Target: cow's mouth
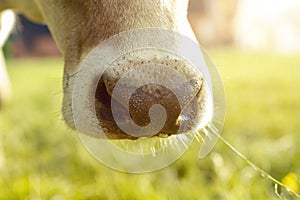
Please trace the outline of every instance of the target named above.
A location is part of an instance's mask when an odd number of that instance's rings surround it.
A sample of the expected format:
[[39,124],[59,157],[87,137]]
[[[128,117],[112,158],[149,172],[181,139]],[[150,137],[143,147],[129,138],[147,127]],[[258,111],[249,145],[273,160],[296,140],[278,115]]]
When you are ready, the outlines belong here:
[[[135,124],[141,127],[147,126],[151,121],[149,115],[149,111],[152,106],[158,104],[165,108],[167,118],[163,127],[159,132],[153,134],[152,136],[168,137],[170,135],[186,133],[198,129],[200,125],[204,123],[208,111],[207,107],[208,95],[207,88],[205,83],[203,77],[195,72],[191,71],[185,74],[188,81],[184,83],[178,83],[178,87],[184,89],[187,84],[191,86],[192,90],[191,95],[187,96],[183,104],[180,104],[176,95],[169,89],[165,86],[160,84],[147,84],[136,89],[132,95],[131,95],[127,106],[119,99],[113,97],[113,91],[122,73],[116,73],[116,77],[110,72],[116,72],[120,66],[119,62],[114,69],[108,69],[102,76],[99,81],[95,95],[95,107],[97,116],[99,123],[107,138],[112,139],[138,139],[139,137],[123,131],[118,125],[120,123],[127,123],[126,121],[116,122],[112,109],[112,103],[119,116],[128,113]],[[168,55],[163,62],[161,58],[158,63],[175,63],[175,66],[186,65],[184,62],[176,59],[171,59]],[[141,61],[136,62],[133,60],[127,59],[128,64],[132,66],[141,64]],[[133,80],[131,84],[135,84]],[[176,66],[174,69],[178,69]]]

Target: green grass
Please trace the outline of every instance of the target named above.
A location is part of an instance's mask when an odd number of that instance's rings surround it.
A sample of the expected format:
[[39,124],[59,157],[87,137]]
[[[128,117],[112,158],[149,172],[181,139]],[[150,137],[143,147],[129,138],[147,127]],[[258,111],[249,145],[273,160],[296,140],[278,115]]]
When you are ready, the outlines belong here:
[[[233,199],[254,200],[277,199],[274,190],[274,185],[262,177],[247,165],[222,143],[219,141],[211,154],[202,160],[197,159],[200,144],[194,144],[186,154],[171,166],[156,172],[140,175],[134,175],[117,172],[102,165],[86,152],[76,134],[68,129],[64,124],[60,112],[62,93],[62,80],[63,62],[58,59],[37,59],[33,60],[9,60],[8,64],[13,86],[14,94],[13,100],[0,111],[0,135],[2,148],[5,154],[5,164],[0,171],[0,199],[130,199],[141,199],[145,200],[166,199],[178,200],[187,199],[216,200]],[[228,49],[209,50],[210,56],[217,66],[223,79],[226,92],[227,112],[223,136],[250,159],[280,181],[290,173],[295,173],[300,179],[300,91],[300,55],[291,55],[281,56],[264,53],[258,54],[249,54]],[[288,181],[289,184],[299,184],[299,181]]]

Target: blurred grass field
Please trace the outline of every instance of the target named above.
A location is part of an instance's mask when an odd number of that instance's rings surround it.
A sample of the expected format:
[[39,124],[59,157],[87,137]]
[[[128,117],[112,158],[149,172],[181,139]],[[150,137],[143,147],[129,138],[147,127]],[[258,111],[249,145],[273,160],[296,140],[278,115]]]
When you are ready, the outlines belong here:
[[[136,175],[121,173],[105,167],[88,154],[75,133],[70,130],[64,125],[60,112],[62,97],[62,83],[63,62],[59,59],[36,59],[32,60],[8,60],[9,72],[12,80],[14,96],[11,102],[0,110],[0,139],[5,158],[5,164],[0,170],[0,199],[50,199],[54,200],[67,199],[136,199],[151,200],[160,199],[183,200],[187,199],[216,200],[252,200],[278,199],[275,193],[273,184],[265,179],[237,156],[220,141],[209,156],[199,161],[197,157],[200,145],[196,143],[174,164],[160,171],[141,175]],[[226,139],[255,163],[276,178],[283,181],[299,193],[300,179],[300,74],[300,55],[277,55],[265,53],[249,54],[230,49],[209,50],[209,54],[217,66],[223,79],[226,92],[227,112],[224,130],[222,135]]]

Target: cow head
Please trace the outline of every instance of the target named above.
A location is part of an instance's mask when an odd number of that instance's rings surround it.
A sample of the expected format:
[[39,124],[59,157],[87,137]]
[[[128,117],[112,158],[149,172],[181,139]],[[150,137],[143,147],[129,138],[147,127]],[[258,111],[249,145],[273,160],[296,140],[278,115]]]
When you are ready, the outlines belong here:
[[[72,100],[72,94],[74,87],[74,80],[81,64],[89,53],[94,48],[100,43],[114,35],[128,30],[146,28],[157,28],[168,29],[183,34],[195,40],[195,37],[188,22],[187,17],[188,0],[60,0],[43,0],[29,1],[10,0],[10,5],[15,1],[16,5],[11,6],[24,12],[33,18],[40,21],[47,23],[56,41],[64,56],[65,63],[63,84],[64,86],[63,113],[66,123],[71,127],[75,127]],[[135,123],[141,126],[146,126],[150,120],[148,112],[152,105],[159,104],[163,106],[166,110],[167,118],[166,123],[159,134],[171,135],[177,132],[180,123],[184,122],[187,118],[191,119],[186,127],[191,130],[203,123],[207,118],[208,93],[203,77],[194,70],[187,61],[180,58],[173,57],[165,52],[142,51],[136,52],[132,55],[116,61],[114,67],[106,70],[97,83],[96,91],[94,97],[95,104],[98,119],[101,125],[105,128],[107,138],[127,138],[134,139],[134,137],[125,133],[117,126],[112,115],[111,108],[111,103],[115,101],[122,106],[118,99],[113,99],[112,95],[115,85],[123,74],[134,66],[148,62],[151,64],[161,64],[166,65],[184,75],[188,80],[192,88],[192,95],[187,96],[182,106],[180,108],[177,97],[167,88],[162,85],[148,85],[137,89],[130,99],[129,104],[129,112],[132,119]],[[181,108],[185,108],[190,102],[195,102],[198,106],[194,111],[187,112],[184,116]],[[143,79],[144,75],[141,73],[136,75],[136,80]],[[180,87],[184,88],[184,83],[178,83]],[[30,6],[30,10],[25,8]],[[7,3],[9,1],[1,0]]]

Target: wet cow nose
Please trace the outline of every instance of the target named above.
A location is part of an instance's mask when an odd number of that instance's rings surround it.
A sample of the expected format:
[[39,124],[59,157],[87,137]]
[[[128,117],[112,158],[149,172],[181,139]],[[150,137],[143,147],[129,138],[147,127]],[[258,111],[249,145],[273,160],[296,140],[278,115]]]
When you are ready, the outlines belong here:
[[[140,127],[146,127],[152,122],[151,115],[151,109],[157,105],[164,109],[165,114],[165,118],[160,114],[152,116],[158,122],[165,120],[163,126],[159,130],[151,135],[167,136],[184,132],[194,129],[201,121],[201,119],[205,113],[205,86],[203,77],[191,67],[183,60],[178,60],[167,56],[163,58],[151,60],[140,59],[136,60],[123,58],[123,62],[116,63],[106,70],[100,79],[96,91],[95,98],[96,112],[99,123],[108,138],[113,139],[135,139],[140,137],[125,131],[118,126],[129,124],[130,120],[136,125]],[[162,80],[144,84],[139,84],[153,75],[153,80],[157,80],[161,78],[171,79],[173,75],[171,75],[159,68],[161,65],[167,66],[168,70],[174,71],[184,77],[181,81],[177,82],[173,80],[172,85],[164,85]],[[151,63],[157,65],[154,71],[137,71],[131,76],[127,77],[127,82],[121,86],[121,95],[114,95],[114,92],[124,75],[134,68],[150,68],[152,67],[143,63]],[[143,132],[138,134],[143,136]],[[165,74],[160,77],[160,74]],[[117,112],[117,119],[115,114]]]
[[129,104],[129,112],[132,118],[137,125],[141,126],[145,126],[152,122],[149,116],[149,111],[153,105],[160,105],[166,110],[167,118],[162,132],[167,133],[174,133],[178,131],[179,123],[177,120],[181,112],[180,104],[174,93],[164,86],[160,85],[150,84],[140,88],[134,93],[130,99]]
[[[126,113],[129,113],[130,117],[136,125],[143,127],[147,126],[151,121],[149,114],[151,107],[155,105],[161,105],[165,109],[166,115],[166,121],[161,133],[168,134],[177,132],[179,125],[178,118],[181,112],[180,105],[175,95],[167,88],[161,85],[150,84],[139,88],[132,94],[130,98],[127,107],[122,100],[113,98],[111,93],[106,87],[105,83],[100,83],[97,90],[96,95],[96,100],[106,106],[106,109],[102,108],[97,111],[98,118],[100,121],[107,120],[113,121],[115,123],[116,118],[113,115],[111,111],[112,101],[116,111],[117,109],[117,114],[120,116],[119,119],[127,119],[119,115],[126,115]],[[119,120],[119,123],[128,123],[124,120],[123,122]],[[104,113],[104,109],[106,112]]]
[[[200,110],[199,102],[203,101],[201,92],[203,92],[203,79],[193,80],[178,84],[178,91],[182,91],[183,94],[187,87],[192,87],[192,92],[189,96],[185,96],[184,100],[180,103],[175,93],[165,86],[158,84],[148,84],[136,89],[129,99],[128,106],[124,105],[124,101],[119,98],[114,98],[112,93],[114,88],[110,86],[115,84],[102,78],[98,85],[95,97],[96,101],[96,113],[101,126],[106,127],[107,133],[106,133],[109,138],[129,138],[133,139],[135,135],[125,133],[120,129],[112,112],[112,103],[118,115],[125,115],[129,112],[130,118],[137,125],[143,127],[147,126],[151,121],[149,113],[151,108],[156,105],[160,105],[165,109],[166,115],[166,120],[162,129],[158,133],[154,133],[155,135],[166,136],[177,134],[180,126],[184,125],[186,130],[197,123],[198,123],[199,114],[204,110]],[[127,124],[126,117],[119,117],[124,120],[118,123]],[[153,116],[157,118],[161,116]],[[157,120],[163,120],[162,118]],[[125,92],[126,88],[124,88]]]

